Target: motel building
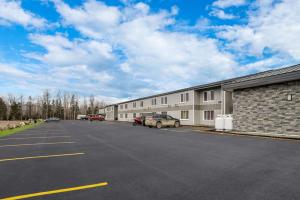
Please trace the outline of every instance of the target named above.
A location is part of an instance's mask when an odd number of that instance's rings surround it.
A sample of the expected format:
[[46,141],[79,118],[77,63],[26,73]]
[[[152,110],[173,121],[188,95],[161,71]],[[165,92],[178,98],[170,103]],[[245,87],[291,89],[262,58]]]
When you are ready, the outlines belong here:
[[233,118],[233,129],[236,131],[259,132],[266,133],[270,132],[275,133],[296,134],[300,135],[300,65],[296,65],[290,67],[274,70],[267,71],[250,75],[192,87],[150,96],[110,105],[105,108],[106,116],[106,120],[131,121],[136,117],[146,113],[168,114],[176,118],[180,119],[181,125],[208,126],[214,126],[217,115],[222,114],[231,114]]

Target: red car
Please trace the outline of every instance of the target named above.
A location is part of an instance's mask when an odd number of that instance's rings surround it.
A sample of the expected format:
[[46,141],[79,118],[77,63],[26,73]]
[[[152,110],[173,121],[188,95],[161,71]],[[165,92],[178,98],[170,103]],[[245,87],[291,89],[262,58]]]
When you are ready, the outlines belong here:
[[143,125],[143,121],[142,117],[135,117],[134,119],[133,126],[139,125]]
[[88,116],[88,120],[93,121],[104,121],[105,119],[103,115],[93,114],[89,115]]

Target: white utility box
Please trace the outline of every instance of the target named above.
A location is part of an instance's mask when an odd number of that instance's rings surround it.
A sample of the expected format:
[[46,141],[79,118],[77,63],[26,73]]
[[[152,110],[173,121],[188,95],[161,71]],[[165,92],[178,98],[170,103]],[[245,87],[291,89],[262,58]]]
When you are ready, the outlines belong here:
[[223,115],[217,115],[217,117],[215,119],[215,129],[218,131],[223,131],[224,129],[225,124],[224,123],[224,119]]
[[232,115],[224,115],[224,129],[227,131],[231,131],[233,128],[232,122],[233,120]]
[[215,129],[218,131],[231,131],[233,129],[232,120],[233,120],[232,115],[217,115],[216,119],[215,120]]

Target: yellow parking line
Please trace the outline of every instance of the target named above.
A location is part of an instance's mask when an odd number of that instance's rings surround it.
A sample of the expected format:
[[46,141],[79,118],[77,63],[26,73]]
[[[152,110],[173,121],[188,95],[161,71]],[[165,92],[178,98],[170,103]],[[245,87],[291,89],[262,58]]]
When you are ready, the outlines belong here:
[[21,160],[34,159],[45,158],[58,157],[71,156],[82,155],[86,153],[71,153],[69,154],[59,154],[39,156],[23,157],[12,158],[0,159],[0,162],[10,161]]
[[52,143],[39,143],[25,144],[21,144],[5,145],[1,145],[0,148],[3,147],[14,147],[23,146],[27,146],[42,145],[47,145],[62,144],[67,144],[76,143],[74,142],[54,142]]
[[57,135],[63,135],[59,133],[36,133],[30,134],[21,132],[14,135],[23,136],[42,136]]
[[69,192],[74,191],[88,189],[99,187],[102,187],[108,185],[108,183],[106,182],[101,182],[103,183],[92,184],[90,185],[80,186],[69,188],[54,190],[49,191],[41,192],[30,194],[23,195],[12,197],[4,198],[1,200],[15,200],[29,198],[33,197],[49,195],[53,194]]
[[48,137],[44,136],[45,137],[32,137],[18,138],[12,138],[0,139],[0,141],[11,140],[16,140],[31,139],[36,139],[51,138],[63,138],[72,137],[70,136],[52,136]]

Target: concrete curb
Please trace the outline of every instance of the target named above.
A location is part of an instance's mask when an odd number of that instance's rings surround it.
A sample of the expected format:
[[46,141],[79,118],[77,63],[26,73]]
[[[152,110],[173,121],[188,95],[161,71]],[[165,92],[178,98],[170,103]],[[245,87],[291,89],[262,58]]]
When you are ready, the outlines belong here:
[[233,135],[250,136],[255,137],[272,138],[284,139],[293,140],[300,140],[300,135],[292,135],[280,134],[262,133],[256,133],[246,132],[248,133],[240,132],[229,132],[219,131],[211,130],[213,131],[201,130],[196,130],[194,129],[193,131],[208,133],[212,134],[229,135]]

